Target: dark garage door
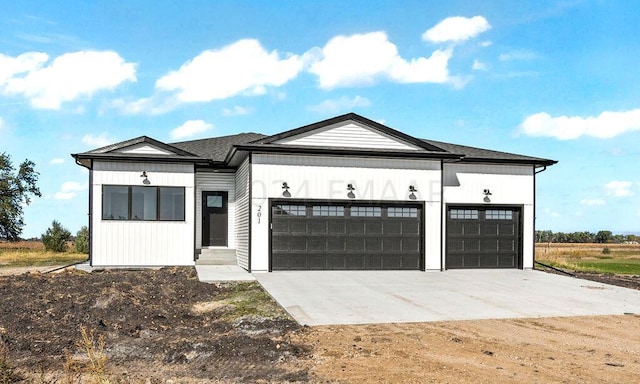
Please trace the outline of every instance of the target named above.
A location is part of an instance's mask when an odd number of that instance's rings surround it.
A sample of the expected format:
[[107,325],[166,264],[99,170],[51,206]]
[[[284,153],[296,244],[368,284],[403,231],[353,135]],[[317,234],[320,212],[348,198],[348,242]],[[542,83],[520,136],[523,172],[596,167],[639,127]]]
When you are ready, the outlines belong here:
[[514,208],[461,207],[449,207],[447,211],[446,269],[460,268],[522,268],[521,247],[520,216],[520,208]]
[[271,203],[271,270],[387,270],[422,269],[423,210],[422,205],[413,204],[339,203],[297,202],[288,201]]

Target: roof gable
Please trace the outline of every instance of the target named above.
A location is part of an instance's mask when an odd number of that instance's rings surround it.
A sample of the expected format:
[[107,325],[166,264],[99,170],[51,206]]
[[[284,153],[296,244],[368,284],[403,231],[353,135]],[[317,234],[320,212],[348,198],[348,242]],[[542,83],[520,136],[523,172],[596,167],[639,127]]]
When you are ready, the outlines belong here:
[[382,150],[423,151],[443,152],[442,149],[386,126],[353,113],[347,114],[268,137],[256,142],[258,144],[273,144],[278,145],[352,148]]

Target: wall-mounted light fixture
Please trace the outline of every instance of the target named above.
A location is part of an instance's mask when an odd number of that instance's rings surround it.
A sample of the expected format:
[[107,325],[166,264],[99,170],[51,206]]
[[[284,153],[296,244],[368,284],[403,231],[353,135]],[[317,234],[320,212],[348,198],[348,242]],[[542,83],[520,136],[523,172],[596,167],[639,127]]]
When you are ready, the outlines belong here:
[[352,186],[354,185],[350,183],[347,186],[347,190],[349,191],[347,195],[350,198],[355,198],[355,194],[353,192],[355,189],[356,188]]
[[492,195],[490,189],[484,189],[483,191],[484,197],[483,201],[487,203],[491,202],[491,199],[488,197]]
[[141,175],[140,176],[141,178],[145,178],[142,181],[143,184],[148,185],[150,184],[150,182],[148,178],[147,173],[145,170],[143,170]]
[[289,188],[287,181],[282,183],[283,195],[285,197],[291,197],[291,195],[289,191],[290,186]]
[[416,198],[415,192],[417,192],[417,190],[414,185],[410,185],[409,188],[409,193],[410,191],[409,197],[411,200],[415,200]]

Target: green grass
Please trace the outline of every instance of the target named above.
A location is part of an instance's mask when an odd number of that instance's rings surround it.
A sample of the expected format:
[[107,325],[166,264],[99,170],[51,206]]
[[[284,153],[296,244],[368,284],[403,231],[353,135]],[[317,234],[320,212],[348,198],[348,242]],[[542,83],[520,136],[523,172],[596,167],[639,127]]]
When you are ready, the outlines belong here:
[[66,265],[86,260],[88,256],[84,254],[72,252],[66,252],[58,253],[35,249],[4,249],[0,248],[0,268],[42,266],[49,266]]
[[234,321],[239,318],[245,316],[251,316],[271,318],[286,318],[287,316],[283,310],[262,288],[257,282],[241,282],[239,283],[234,283],[232,290],[222,295],[220,299],[229,305],[229,309],[225,311],[222,317],[228,321]]
[[541,262],[557,268],[566,269],[578,271],[604,273],[640,275],[640,259],[622,259],[606,258],[602,257],[594,260],[560,260],[554,261],[538,260]]

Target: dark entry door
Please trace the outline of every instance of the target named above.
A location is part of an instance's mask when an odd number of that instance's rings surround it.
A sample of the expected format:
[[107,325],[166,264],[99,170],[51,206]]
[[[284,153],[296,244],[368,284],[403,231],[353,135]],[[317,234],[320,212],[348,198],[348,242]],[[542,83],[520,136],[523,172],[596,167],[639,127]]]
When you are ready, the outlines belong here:
[[228,192],[214,192],[204,191],[202,194],[202,246],[227,246],[228,230]]
[[447,214],[447,240],[446,269],[463,268],[522,268],[520,209],[508,207],[489,208],[485,207],[449,207]]

